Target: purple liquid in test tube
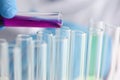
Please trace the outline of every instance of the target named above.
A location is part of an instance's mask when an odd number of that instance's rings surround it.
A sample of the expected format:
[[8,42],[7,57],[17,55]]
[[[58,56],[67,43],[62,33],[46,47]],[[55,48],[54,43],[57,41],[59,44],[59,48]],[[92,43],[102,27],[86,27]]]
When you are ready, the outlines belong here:
[[62,21],[59,19],[46,19],[34,17],[22,16],[16,15],[16,16],[10,19],[0,17],[0,26],[13,27],[29,27],[34,28],[32,27],[43,28],[60,28],[62,25]]

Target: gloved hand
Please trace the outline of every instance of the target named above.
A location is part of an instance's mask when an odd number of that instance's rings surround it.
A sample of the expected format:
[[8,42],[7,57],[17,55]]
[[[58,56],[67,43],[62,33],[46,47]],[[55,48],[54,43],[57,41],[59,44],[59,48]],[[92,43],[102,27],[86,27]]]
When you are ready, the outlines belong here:
[[[0,0],[0,15],[3,17],[7,18],[11,18],[15,15],[17,11],[16,4],[16,0]],[[0,26],[0,31],[3,27],[4,26]]]

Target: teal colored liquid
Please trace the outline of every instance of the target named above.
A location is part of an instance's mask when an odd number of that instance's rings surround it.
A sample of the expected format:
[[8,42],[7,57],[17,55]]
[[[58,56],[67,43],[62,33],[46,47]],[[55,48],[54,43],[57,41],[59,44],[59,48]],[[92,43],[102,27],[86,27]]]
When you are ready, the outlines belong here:
[[97,48],[98,44],[97,45],[98,41],[98,36],[96,35],[92,35],[91,46],[90,45],[91,50],[90,55],[90,65],[89,70],[90,68],[89,73],[90,76],[95,75],[95,69],[96,71],[95,67],[96,68],[97,57],[97,53],[98,49],[97,51],[98,46]]

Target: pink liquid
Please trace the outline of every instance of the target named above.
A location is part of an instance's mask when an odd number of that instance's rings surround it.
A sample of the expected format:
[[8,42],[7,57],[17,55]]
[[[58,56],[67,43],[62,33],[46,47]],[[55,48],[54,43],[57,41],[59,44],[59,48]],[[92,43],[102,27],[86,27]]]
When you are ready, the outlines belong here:
[[0,21],[2,21],[4,22],[0,22],[1,25],[3,23],[4,26],[9,27],[34,27],[32,28],[36,27],[39,28],[37,27],[42,28],[60,28],[62,24],[62,21],[61,20],[53,19],[45,19],[33,17],[21,16],[16,16],[11,19],[2,18],[2,20],[1,19],[0,17]]

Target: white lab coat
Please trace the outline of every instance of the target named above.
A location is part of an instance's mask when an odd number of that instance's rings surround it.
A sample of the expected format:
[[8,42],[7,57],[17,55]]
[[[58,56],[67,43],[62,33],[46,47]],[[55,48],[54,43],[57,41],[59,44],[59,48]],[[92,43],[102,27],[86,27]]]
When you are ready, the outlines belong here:
[[[76,23],[83,24],[81,25],[86,25],[89,21],[89,19],[94,18],[94,19],[103,20],[107,22],[107,23],[116,24],[120,24],[119,18],[120,16],[120,8],[119,10],[120,1],[118,0],[52,0],[51,1],[54,1],[55,2],[50,2],[50,1],[50,0],[27,0],[26,1],[24,0],[18,0],[18,3],[19,11],[28,11],[30,10],[42,12],[62,12],[64,17],[64,19],[75,22]],[[20,3],[24,4],[22,5],[22,7]],[[27,2],[29,1],[29,3]],[[27,7],[24,7],[25,6]]]

